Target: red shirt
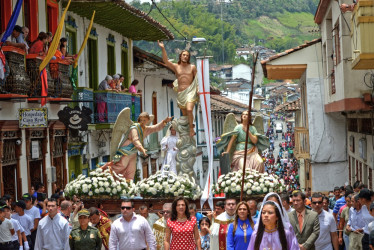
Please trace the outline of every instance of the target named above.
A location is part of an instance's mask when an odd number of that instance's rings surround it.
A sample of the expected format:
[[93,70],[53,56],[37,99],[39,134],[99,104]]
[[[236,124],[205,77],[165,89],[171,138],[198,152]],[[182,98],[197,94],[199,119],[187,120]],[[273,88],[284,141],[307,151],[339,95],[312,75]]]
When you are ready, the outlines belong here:
[[192,216],[191,220],[187,220],[184,222],[174,221],[170,221],[172,220],[168,219],[167,224],[171,231],[172,237],[171,241],[170,250],[195,250],[196,246],[194,236],[194,228],[196,224],[196,217]]
[[42,51],[42,53],[46,52],[44,50],[44,44],[41,40],[37,40],[31,47],[29,50],[29,54],[40,54]]

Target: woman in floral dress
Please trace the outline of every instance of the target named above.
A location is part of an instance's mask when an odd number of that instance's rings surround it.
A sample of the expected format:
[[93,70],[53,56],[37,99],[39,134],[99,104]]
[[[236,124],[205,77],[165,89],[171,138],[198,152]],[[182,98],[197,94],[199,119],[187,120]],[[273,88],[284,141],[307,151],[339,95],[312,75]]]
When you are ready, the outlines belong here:
[[197,225],[196,217],[190,215],[188,208],[188,201],[183,197],[178,197],[173,201],[172,205],[172,209],[171,218],[167,222],[167,226],[165,232],[164,249],[167,250],[197,250],[195,249],[201,250],[201,242],[199,233]]

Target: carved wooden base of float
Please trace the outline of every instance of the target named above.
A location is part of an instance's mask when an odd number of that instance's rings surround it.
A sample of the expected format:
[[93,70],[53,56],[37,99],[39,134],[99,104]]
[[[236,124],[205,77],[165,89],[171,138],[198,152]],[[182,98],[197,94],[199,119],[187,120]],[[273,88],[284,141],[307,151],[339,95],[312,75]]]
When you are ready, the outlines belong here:
[[[112,215],[121,213],[120,209],[121,203],[121,199],[112,199],[108,196],[107,198],[102,197],[96,198],[81,197],[85,208],[96,207],[99,203],[103,205],[103,210],[108,214]],[[150,198],[146,199],[132,199],[136,212],[138,212],[140,206],[145,205],[152,208],[153,212],[162,211],[163,204],[168,203],[172,203],[174,199]],[[190,204],[195,203],[198,211],[201,211],[200,199],[196,200],[188,200]],[[258,202],[261,202],[265,195],[256,195],[249,198],[255,200]],[[225,201],[226,198],[221,197],[217,197],[213,199],[214,206],[218,201]],[[210,211],[208,202],[205,202],[202,211]],[[239,202],[239,198],[236,198],[237,202]],[[245,199],[248,200],[250,199]]]

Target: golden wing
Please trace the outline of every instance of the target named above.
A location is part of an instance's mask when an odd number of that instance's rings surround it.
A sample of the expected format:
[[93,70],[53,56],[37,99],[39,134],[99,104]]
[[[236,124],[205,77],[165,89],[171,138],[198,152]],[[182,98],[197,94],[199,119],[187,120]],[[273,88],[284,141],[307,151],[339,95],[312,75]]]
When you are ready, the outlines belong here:
[[130,117],[131,117],[131,109],[127,107],[126,106],[119,114],[114,125],[112,135],[110,146],[110,155],[112,159],[118,149],[123,138],[123,136],[129,129],[133,123],[133,122]]

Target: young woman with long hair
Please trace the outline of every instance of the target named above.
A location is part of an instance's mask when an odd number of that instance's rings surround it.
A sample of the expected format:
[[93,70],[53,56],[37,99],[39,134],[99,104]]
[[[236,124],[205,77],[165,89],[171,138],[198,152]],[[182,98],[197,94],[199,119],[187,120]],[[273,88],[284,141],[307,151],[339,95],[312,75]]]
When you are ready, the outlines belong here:
[[229,225],[227,236],[227,250],[238,250],[245,249],[248,247],[254,227],[254,223],[251,217],[250,209],[248,204],[244,200],[237,205],[235,213],[235,218],[233,223]]
[[181,249],[186,250],[201,250],[201,242],[199,233],[197,225],[196,217],[190,215],[188,207],[189,203],[184,197],[177,197],[172,204],[172,209],[171,218],[167,222],[167,226],[165,231],[164,250],[179,250]]
[[272,201],[266,201],[260,212],[261,216],[258,224],[258,228],[253,232],[249,245],[247,249],[250,250],[271,249],[294,250],[300,250],[295,234],[289,230],[284,222],[284,216],[282,216],[280,206],[276,202]]

